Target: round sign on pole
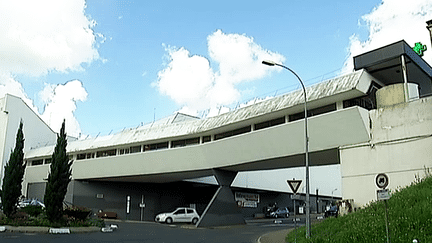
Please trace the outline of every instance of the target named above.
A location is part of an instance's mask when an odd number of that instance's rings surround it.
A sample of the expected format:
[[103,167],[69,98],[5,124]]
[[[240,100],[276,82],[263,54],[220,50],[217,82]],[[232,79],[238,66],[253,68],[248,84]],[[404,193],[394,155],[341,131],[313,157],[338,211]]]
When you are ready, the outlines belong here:
[[384,189],[388,186],[389,182],[388,176],[386,174],[382,173],[381,173],[377,175],[375,179],[376,184],[378,188]]

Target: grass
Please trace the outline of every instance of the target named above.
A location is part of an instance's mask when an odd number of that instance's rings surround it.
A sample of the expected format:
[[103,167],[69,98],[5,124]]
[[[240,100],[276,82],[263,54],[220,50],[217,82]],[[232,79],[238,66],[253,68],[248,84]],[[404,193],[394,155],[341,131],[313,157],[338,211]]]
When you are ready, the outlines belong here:
[[[391,198],[387,201],[390,242],[413,242],[414,238],[421,242],[432,242],[432,177],[427,169],[425,179],[416,178],[416,181],[406,188],[401,188],[391,193]],[[310,239],[305,239],[305,227],[297,229],[297,242],[357,242],[387,242],[385,218],[385,205],[384,201],[377,201],[371,203],[365,207],[347,215],[336,218],[329,218],[319,223],[312,226]],[[286,236],[286,242],[295,242],[295,232],[292,232]]]

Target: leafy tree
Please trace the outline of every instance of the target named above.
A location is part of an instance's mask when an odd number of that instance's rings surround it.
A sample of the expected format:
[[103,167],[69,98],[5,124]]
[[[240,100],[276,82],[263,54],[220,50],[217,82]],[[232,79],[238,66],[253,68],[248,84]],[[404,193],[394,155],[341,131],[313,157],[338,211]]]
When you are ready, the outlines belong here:
[[63,213],[63,203],[67,190],[68,185],[71,180],[71,173],[72,175],[71,167],[73,161],[70,161],[66,151],[67,142],[65,130],[65,121],[64,119],[59,135],[57,135],[57,142],[54,153],[53,152],[50,168],[50,172],[48,176],[48,180],[45,191],[44,202],[46,206],[46,211],[47,217],[50,222],[58,222],[62,219]]
[[18,200],[21,195],[22,191],[22,186],[23,178],[26,166],[23,160],[24,156],[24,137],[22,129],[23,129],[23,123],[21,120],[19,127],[16,137],[16,142],[15,147],[10,156],[10,160],[8,162],[5,167],[4,174],[2,189],[0,192],[2,204],[3,204],[3,211],[6,216],[9,217],[16,213],[17,209]]

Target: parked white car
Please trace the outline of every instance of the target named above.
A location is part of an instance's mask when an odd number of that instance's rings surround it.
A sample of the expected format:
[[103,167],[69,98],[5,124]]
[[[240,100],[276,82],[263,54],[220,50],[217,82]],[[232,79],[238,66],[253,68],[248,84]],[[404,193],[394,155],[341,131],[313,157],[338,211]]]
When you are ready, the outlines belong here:
[[35,206],[41,206],[42,208],[46,208],[45,207],[44,203],[43,203],[37,199],[26,199],[24,200],[23,200],[19,202],[18,203],[18,208],[23,208],[30,205]]
[[172,212],[168,213],[163,213],[159,214],[155,217],[155,221],[158,222],[163,222],[169,224],[170,224],[174,222],[189,222],[193,224],[197,223],[200,217],[194,208],[178,208]]

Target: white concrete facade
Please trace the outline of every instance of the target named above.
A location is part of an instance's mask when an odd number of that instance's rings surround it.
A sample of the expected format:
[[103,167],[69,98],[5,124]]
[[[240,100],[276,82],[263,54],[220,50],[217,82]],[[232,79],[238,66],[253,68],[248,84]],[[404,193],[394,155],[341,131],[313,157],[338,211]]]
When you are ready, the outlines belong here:
[[2,185],[3,173],[4,167],[8,161],[11,153],[15,146],[16,135],[18,130],[20,121],[23,120],[24,146],[25,144],[24,150],[29,151],[36,148],[56,144],[56,135],[49,126],[45,124],[39,116],[25,104],[25,102],[21,99],[12,95],[7,94],[5,97],[0,98],[0,167],[0,185]]
[[389,184],[388,188],[392,190],[409,185],[415,180],[415,176],[424,177],[424,168],[432,168],[432,97],[429,97],[405,103],[398,104],[375,110],[370,110],[369,115],[371,122],[371,140],[366,143],[357,144],[341,147],[340,151],[342,182],[342,194],[344,199],[354,199],[354,203],[356,207],[362,206],[373,200],[376,200],[376,191],[378,188],[375,184],[375,178],[378,173],[385,173],[389,178]]
[[[289,117],[302,112],[302,94],[298,91],[289,94],[273,98],[251,106],[215,117],[204,119],[189,118],[181,116],[179,121],[170,118],[163,121],[111,135],[68,143],[68,151],[75,160],[73,167],[73,179],[133,182],[166,182],[212,175],[212,170],[217,168],[232,171],[247,171],[266,170],[298,167],[304,165],[304,119]],[[333,108],[321,114],[315,113],[309,120],[311,165],[336,165],[340,163],[338,153],[339,146],[369,141],[369,122],[367,109],[356,106],[343,108],[342,101],[365,95],[373,79],[364,69],[351,74],[333,79],[308,88],[310,111],[330,104]],[[27,167],[25,183],[43,182],[48,173],[49,164],[40,164]],[[31,166],[32,161],[50,158],[54,145],[27,151],[26,158]],[[259,130],[256,125],[281,118],[282,123]],[[240,134],[217,140],[218,135],[239,129],[247,130]],[[195,139],[199,142],[186,146],[174,147],[175,141]],[[166,143],[166,148],[145,151],[145,146],[159,143]],[[138,153],[121,154],[121,150],[139,146]],[[102,151],[112,151],[112,156],[97,156]],[[285,184],[286,192],[290,192],[283,177],[279,184]],[[88,154],[91,158],[79,159],[83,154]],[[210,141],[204,141],[206,136]]]

